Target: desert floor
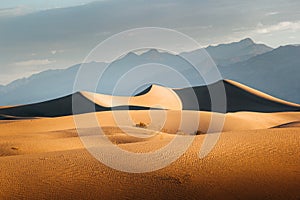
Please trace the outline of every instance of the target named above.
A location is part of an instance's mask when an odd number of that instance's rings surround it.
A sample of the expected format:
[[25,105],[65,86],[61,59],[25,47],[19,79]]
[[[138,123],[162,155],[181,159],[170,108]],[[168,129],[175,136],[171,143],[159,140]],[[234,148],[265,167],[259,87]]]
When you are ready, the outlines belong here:
[[[0,121],[0,199],[223,199],[300,199],[300,127],[296,119],[299,119],[299,113],[289,113],[269,114],[241,113],[236,115],[228,114],[228,119],[225,123],[226,132],[222,133],[215,147],[205,158],[201,159],[198,156],[200,148],[206,135],[198,135],[189,149],[176,161],[165,168],[152,172],[139,174],[121,172],[110,168],[98,161],[86,150],[77,134],[72,117],[34,119],[10,121],[6,120]],[[108,121],[104,129],[106,134],[113,143],[126,150],[137,152],[147,152],[161,147],[169,143],[175,135],[167,133],[160,133],[152,137],[139,139],[126,135],[119,129],[110,124],[108,115],[103,117]],[[247,116],[253,120],[246,124]],[[253,116],[265,115],[261,119]],[[255,123],[260,125],[255,128]],[[181,137],[192,137],[187,135]],[[242,123],[237,123],[242,119]]]

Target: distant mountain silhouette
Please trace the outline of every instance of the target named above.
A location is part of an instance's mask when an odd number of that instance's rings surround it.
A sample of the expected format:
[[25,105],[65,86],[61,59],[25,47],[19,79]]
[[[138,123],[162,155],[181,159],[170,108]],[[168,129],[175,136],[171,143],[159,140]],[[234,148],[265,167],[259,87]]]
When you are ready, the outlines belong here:
[[[268,52],[272,50],[272,48],[267,46],[263,44],[257,44],[251,39],[249,37],[238,42],[234,42],[229,44],[222,44],[215,46],[208,46],[206,49],[207,51],[218,66],[225,66],[239,62],[244,61],[252,57]],[[188,52],[188,54],[192,54],[200,50],[196,50],[193,52]]]
[[[281,47],[274,50],[262,44],[256,44],[250,39],[245,39],[238,42],[207,47],[208,51],[217,64],[224,78],[236,80],[274,96],[287,100],[300,103],[299,92],[299,83],[297,75],[299,74],[299,47],[295,46],[291,46]],[[142,88],[136,92],[135,84],[132,84],[132,80],[138,80],[141,85],[148,80],[143,80],[145,75],[149,78],[148,83],[144,88],[152,84],[160,83],[166,87],[175,88],[204,85],[213,82],[206,83],[197,73],[191,66],[182,56],[190,56],[201,61],[201,58],[193,57],[199,55],[194,51],[175,55],[168,53],[155,50],[151,50],[138,55],[132,52],[126,55],[110,64],[110,68],[105,73],[98,85],[96,91],[90,89],[91,87],[78,88],[77,92],[82,90],[108,94],[113,94],[114,87],[118,80],[123,77],[124,73],[136,66],[151,63],[160,63],[158,64],[169,66],[171,71],[180,72],[190,83],[184,83],[180,81],[168,71],[156,68],[154,71],[148,66],[149,72],[142,71],[136,74],[134,78],[127,78],[121,85],[123,89],[115,92],[114,95],[134,95],[142,91]],[[34,103],[48,100],[74,93],[73,88],[76,75],[81,64],[79,64],[66,69],[45,71],[27,78],[17,80],[7,85],[0,88],[0,105],[13,105]],[[86,67],[92,69],[98,73],[89,73],[86,79],[90,86],[95,83],[90,82],[103,71],[107,64],[100,62],[92,62],[84,65]],[[136,77],[143,77],[139,80]]]
[[49,70],[33,75],[28,78],[19,79],[14,81],[2,88],[0,88],[0,94],[1,98],[0,101],[0,105],[13,105],[33,103],[37,102],[44,101],[55,98],[64,96],[72,93],[73,84],[76,76],[79,65],[77,65],[65,70]]

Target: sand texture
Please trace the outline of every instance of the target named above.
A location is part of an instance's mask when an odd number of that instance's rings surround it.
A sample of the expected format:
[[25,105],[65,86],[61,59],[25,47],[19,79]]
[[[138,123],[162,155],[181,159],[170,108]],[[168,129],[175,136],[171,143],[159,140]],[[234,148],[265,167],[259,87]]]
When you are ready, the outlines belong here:
[[[20,120],[8,120],[0,121],[0,164],[1,168],[0,177],[0,199],[300,199],[300,173],[300,129],[296,126],[280,128],[272,128],[280,125],[295,124],[299,117],[299,113],[288,112],[274,113],[252,113],[242,112],[226,114],[225,129],[215,147],[209,155],[203,159],[198,158],[199,150],[206,135],[198,135],[189,149],[182,157],[164,169],[143,174],[135,174],[122,172],[109,168],[94,158],[83,146],[77,134],[72,115],[67,117]],[[103,129],[112,143],[127,151],[138,152],[149,152],[167,145],[175,135],[161,132],[149,138],[136,138],[128,135],[114,125],[111,112],[99,112],[96,117],[106,125]],[[171,121],[166,124],[170,131],[176,127],[176,119],[177,115],[175,111],[169,111],[168,117]],[[131,111],[131,115],[138,121],[142,119],[147,119],[148,111]],[[202,116],[204,126],[208,126],[210,113],[197,113]],[[128,128],[128,132],[137,129],[133,126]],[[91,132],[92,127],[84,129],[87,133]],[[140,129],[141,134],[147,134],[146,130]],[[187,134],[180,137],[192,137]]]

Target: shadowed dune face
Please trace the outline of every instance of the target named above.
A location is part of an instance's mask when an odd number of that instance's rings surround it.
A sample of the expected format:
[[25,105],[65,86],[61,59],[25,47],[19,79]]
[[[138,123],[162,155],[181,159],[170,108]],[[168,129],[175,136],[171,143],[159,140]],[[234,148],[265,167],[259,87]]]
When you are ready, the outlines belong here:
[[[228,80],[220,81],[210,85],[190,88],[178,89],[172,89],[160,86],[154,85],[147,89],[143,92],[136,96],[131,97],[113,96],[98,94],[87,92],[79,92],[60,98],[49,101],[34,104],[0,108],[0,119],[12,119],[39,117],[55,117],[86,113],[92,112],[118,110],[145,110],[154,109],[177,110],[194,110],[219,112],[223,113],[228,112],[246,111],[259,112],[273,112],[296,111],[300,111],[300,105],[284,101],[260,92],[238,83]],[[225,88],[226,102],[220,101],[216,109],[212,109],[212,105],[210,95],[212,91],[216,94],[221,93]],[[72,108],[74,102],[77,104],[75,114]],[[221,107],[225,109],[217,109]]]
[[[210,96],[211,92],[218,94],[218,93],[222,93],[223,85],[225,90],[226,95],[226,111],[229,112],[245,111],[260,112],[270,112],[293,111],[300,111],[300,105],[292,103],[279,99],[258,91],[246,86],[230,80],[225,80],[223,81],[219,81],[211,85],[188,88],[174,90],[180,98],[182,102],[184,110],[196,110],[207,111],[222,112],[222,110],[212,110],[212,104]],[[194,106],[195,104],[191,98],[189,98],[191,93],[196,93],[199,108]],[[223,105],[217,105],[216,108],[222,108]],[[225,102],[218,102],[224,104]]]
[[[24,118],[39,117],[55,117],[66,116],[76,114],[104,111],[109,111],[113,109],[110,107],[106,107],[91,101],[87,98],[85,94],[78,92],[67,96],[49,101],[33,104],[18,106],[7,108],[0,109],[0,114],[2,119]],[[146,110],[151,109],[148,107],[138,106],[122,105],[112,108],[118,110]],[[79,106],[75,113],[73,113],[72,105],[72,101],[74,101],[74,98]]]
[[[20,117],[56,117],[61,116],[72,115],[72,96],[80,101],[83,108],[90,107],[95,104],[91,103],[93,102],[88,101],[79,93],[75,93],[72,95],[70,95],[60,98],[44,102],[33,104],[18,106],[9,108],[5,108],[0,110],[0,114],[1,114]],[[92,110],[84,110],[87,112],[92,112]],[[104,108],[103,111],[105,110]]]

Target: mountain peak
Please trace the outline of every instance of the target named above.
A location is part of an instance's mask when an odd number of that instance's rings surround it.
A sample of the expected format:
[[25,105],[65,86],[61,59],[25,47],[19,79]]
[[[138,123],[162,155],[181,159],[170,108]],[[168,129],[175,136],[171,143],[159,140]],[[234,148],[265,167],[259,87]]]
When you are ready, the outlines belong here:
[[138,55],[133,52],[130,52],[126,54],[126,58],[127,57],[131,56],[134,57]]
[[237,43],[242,43],[248,45],[255,44],[253,40],[250,38],[246,38],[241,40]]
[[227,48],[231,46],[232,47],[240,47],[238,48],[249,46],[256,44],[251,38],[247,38],[240,40],[240,41],[228,43],[220,44],[213,46],[215,45],[211,45],[207,47],[207,49],[218,48]]
[[217,65],[225,66],[239,62],[244,61],[250,58],[270,51],[273,50],[272,48],[267,46],[263,44],[257,44],[250,38],[246,38],[239,41],[234,42],[225,44],[221,44],[216,46],[210,46],[206,48],[206,49],[212,58],[213,58]]
[[142,54],[146,55],[150,54],[149,55],[157,54],[161,53],[156,49],[150,49]]
[[128,53],[122,56],[115,61],[119,61],[123,59],[133,59],[138,56],[138,55],[133,52],[128,52]]

